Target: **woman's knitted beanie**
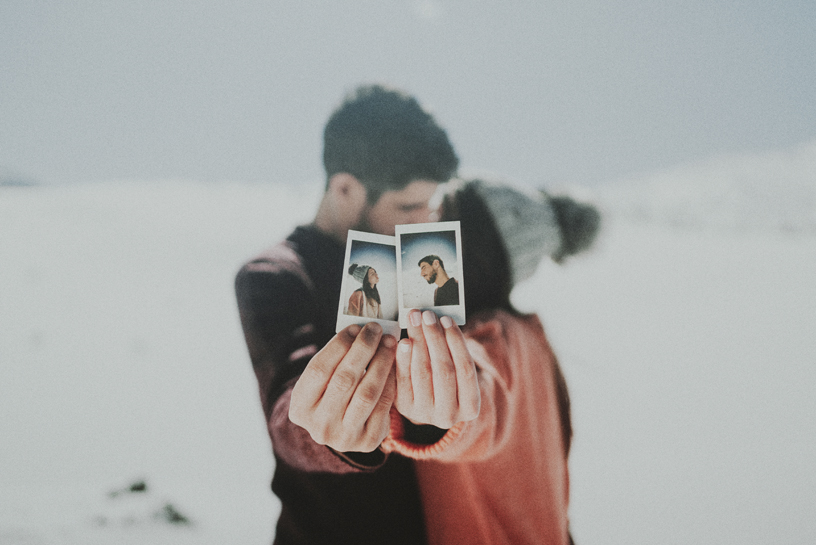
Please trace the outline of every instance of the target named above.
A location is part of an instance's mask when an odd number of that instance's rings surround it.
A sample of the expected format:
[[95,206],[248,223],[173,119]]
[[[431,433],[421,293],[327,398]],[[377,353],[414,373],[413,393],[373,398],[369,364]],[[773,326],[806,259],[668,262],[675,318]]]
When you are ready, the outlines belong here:
[[359,265],[354,263],[349,266],[348,273],[352,276],[359,282],[363,284],[367,276],[370,267],[365,265]]
[[564,258],[589,248],[597,233],[600,223],[600,216],[595,206],[581,203],[567,196],[552,197],[543,191],[526,189],[503,182],[475,179],[463,183],[473,185],[490,212],[506,249],[512,274],[512,285],[517,284],[533,275],[543,257],[547,254],[560,263]]

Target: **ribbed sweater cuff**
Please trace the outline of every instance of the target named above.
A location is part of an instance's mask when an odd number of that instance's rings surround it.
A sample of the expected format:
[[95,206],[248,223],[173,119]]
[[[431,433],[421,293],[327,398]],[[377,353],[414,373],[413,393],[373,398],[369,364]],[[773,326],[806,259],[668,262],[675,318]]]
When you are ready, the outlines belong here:
[[432,459],[437,457],[448,448],[450,444],[456,440],[462,431],[465,422],[458,423],[448,430],[440,440],[432,444],[421,444],[413,443],[405,439],[405,431],[404,418],[393,406],[390,415],[390,428],[389,433],[382,444],[382,449],[386,452],[396,452],[404,456],[420,460]]

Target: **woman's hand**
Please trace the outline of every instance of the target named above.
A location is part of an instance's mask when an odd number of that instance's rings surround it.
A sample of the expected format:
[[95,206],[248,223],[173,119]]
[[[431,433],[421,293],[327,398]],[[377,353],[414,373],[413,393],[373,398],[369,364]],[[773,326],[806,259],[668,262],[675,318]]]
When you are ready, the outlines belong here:
[[409,314],[408,338],[399,342],[396,358],[397,366],[396,382],[397,386],[395,406],[400,413],[415,424],[430,424],[443,429],[449,429],[458,422],[473,420],[479,415],[481,397],[475,363],[466,346],[464,337],[458,326],[447,316],[438,317],[433,311],[412,310]]

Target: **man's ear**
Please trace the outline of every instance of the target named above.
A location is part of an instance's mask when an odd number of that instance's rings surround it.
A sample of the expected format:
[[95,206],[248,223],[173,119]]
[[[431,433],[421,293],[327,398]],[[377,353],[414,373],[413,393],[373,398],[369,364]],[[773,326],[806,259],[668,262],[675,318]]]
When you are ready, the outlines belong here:
[[315,226],[320,230],[332,236],[338,240],[345,242],[347,237],[347,231],[360,223],[367,204],[367,193],[365,188],[357,178],[347,173],[338,173],[329,177],[326,190],[320,203],[314,222]]
[[348,173],[336,173],[329,178],[328,185],[328,190],[332,195],[335,202],[341,205],[355,209],[364,205],[366,201],[366,189],[356,177]]
[[367,193],[365,188],[357,178],[347,173],[338,173],[331,176],[328,181],[328,187],[319,214],[325,221],[321,223],[318,219],[316,223],[325,231],[332,233],[341,240],[345,240],[348,230],[359,224],[367,204]]

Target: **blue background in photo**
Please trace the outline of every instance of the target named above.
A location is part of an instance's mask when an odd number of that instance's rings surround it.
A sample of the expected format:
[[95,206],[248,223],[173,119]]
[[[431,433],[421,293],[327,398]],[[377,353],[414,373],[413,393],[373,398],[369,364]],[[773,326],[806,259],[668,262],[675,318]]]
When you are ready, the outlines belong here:
[[455,230],[446,231],[415,233],[405,233],[400,236],[402,268],[404,274],[414,273],[419,276],[419,267],[417,263],[424,257],[431,254],[439,256],[443,261],[445,269],[449,274],[453,271],[458,271],[458,256],[456,251]]

